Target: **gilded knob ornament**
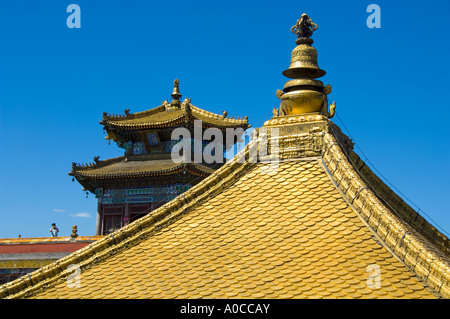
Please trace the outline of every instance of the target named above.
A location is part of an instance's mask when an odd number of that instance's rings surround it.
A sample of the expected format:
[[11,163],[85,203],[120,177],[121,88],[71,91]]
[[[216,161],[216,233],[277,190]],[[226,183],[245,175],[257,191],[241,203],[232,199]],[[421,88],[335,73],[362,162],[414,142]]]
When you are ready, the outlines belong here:
[[283,72],[283,75],[291,79],[285,83],[283,90],[277,90],[276,95],[281,101],[279,111],[279,116],[313,113],[319,113],[331,118],[335,111],[335,102],[329,108],[327,95],[331,92],[331,85],[324,86],[323,82],[315,79],[326,75],[325,71],[319,68],[317,60],[317,50],[311,45],[314,41],[310,38],[314,32],[318,27],[307,14],[302,14],[295,25],[290,30],[297,35],[296,45],[291,54],[291,62],[289,68]]

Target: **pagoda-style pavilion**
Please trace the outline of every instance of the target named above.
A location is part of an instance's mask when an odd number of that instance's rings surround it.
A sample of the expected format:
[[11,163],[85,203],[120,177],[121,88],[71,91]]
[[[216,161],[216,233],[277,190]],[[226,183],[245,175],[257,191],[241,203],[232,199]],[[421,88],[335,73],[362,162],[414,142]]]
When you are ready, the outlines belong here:
[[[431,299],[450,298],[450,241],[408,205],[374,174],[353,150],[353,142],[330,120],[336,107],[328,105],[327,96],[331,89],[316,79],[326,73],[317,65],[317,52],[310,37],[317,27],[305,13],[292,29],[297,35],[297,45],[292,52],[290,68],[283,73],[290,79],[277,94],[281,100],[280,109],[273,111],[274,116],[264,123],[268,136],[252,140],[244,150],[209,176],[165,205],[94,243],[56,262],[0,287],[0,298],[53,298],[153,298],[206,299],[243,298],[247,299],[330,298]],[[268,143],[268,155],[255,161],[252,151],[264,141]],[[67,267],[77,264],[79,282],[75,289],[69,284],[75,272]]]
[[[141,112],[131,113],[128,108],[123,115],[112,115],[104,113],[100,122],[107,134],[106,139],[116,142],[118,146],[124,149],[124,156],[103,160],[96,156],[91,164],[81,164],[73,163],[70,174],[83,186],[85,191],[93,193],[98,198],[97,235],[103,235],[118,229],[166,203],[190,188],[212,173],[225,162],[225,152],[231,148],[249,126],[247,118],[227,118],[227,111],[220,115],[203,110],[191,104],[191,100],[187,98],[182,102],[179,87],[179,81],[175,79],[171,102],[165,101],[158,107]],[[225,134],[226,129],[235,129],[236,134],[231,142],[226,140],[214,140],[216,147],[215,151],[221,151],[222,155],[218,160],[207,162],[202,156],[200,161],[194,161],[198,154],[202,155],[206,144],[211,141],[202,140],[200,135],[194,142],[196,130],[202,134],[208,129],[216,129]],[[190,145],[191,154],[183,154],[192,158],[192,160],[174,161],[172,157],[173,147],[182,140],[177,137],[172,138],[173,131],[178,128],[185,128],[192,138]]]

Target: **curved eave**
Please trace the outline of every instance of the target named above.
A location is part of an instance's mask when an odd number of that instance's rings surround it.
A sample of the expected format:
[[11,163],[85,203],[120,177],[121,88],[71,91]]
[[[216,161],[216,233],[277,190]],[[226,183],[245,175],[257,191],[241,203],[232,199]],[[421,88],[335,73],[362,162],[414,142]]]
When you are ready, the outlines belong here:
[[243,128],[244,130],[251,127],[248,123],[248,121],[240,120],[236,120],[232,122],[227,121],[219,122],[214,122],[208,119],[201,116],[191,116],[187,117],[183,115],[167,121],[143,123],[123,123],[111,121],[105,121],[99,122],[103,125],[108,126],[107,130],[115,129],[128,130],[135,130],[152,129],[169,127],[178,126],[185,123],[187,118],[190,124],[195,120],[202,120],[202,126],[206,128],[213,127],[224,129],[229,128]]
[[192,116],[199,120],[201,120],[208,125],[223,128],[241,127],[245,129],[250,127],[247,116],[243,118],[239,119],[228,118],[228,117],[207,111],[190,104],[189,106]]
[[130,130],[136,130],[149,129],[169,127],[179,125],[185,122],[185,115],[180,115],[182,116],[175,117],[169,120],[143,123],[135,123],[131,122],[123,123],[119,121],[109,120],[104,120],[99,123],[105,126],[108,131],[112,128]]
[[[201,120],[204,127],[233,128],[243,128],[244,130],[250,127],[247,117],[239,119],[228,118],[225,116],[206,111],[190,104],[184,110],[180,109],[175,111],[165,111],[164,106],[160,106],[156,108],[147,111],[120,116],[109,116],[105,115],[100,123],[108,130],[114,129],[137,130],[161,128],[175,126],[185,123],[187,119],[190,123],[194,120]],[[166,120],[156,121],[150,117],[154,117],[159,113],[164,113],[167,115],[173,114],[174,116]],[[182,114],[178,114],[182,111]]]
[[195,175],[202,176],[207,176],[213,172],[211,171],[209,172],[205,169],[195,167],[191,167],[190,164],[181,164],[173,168],[163,170],[151,171],[142,171],[126,173],[100,174],[90,174],[87,172],[70,172],[69,175],[73,176],[79,180],[84,180],[89,179],[96,180],[119,179],[139,178],[146,177],[155,176],[174,175],[183,172],[184,168],[188,172]]
[[[139,169],[129,172],[117,172],[117,169],[112,169],[111,172],[107,172],[109,166],[116,164],[119,164],[123,166],[127,165],[123,157],[109,160],[110,164],[93,165],[86,167],[77,167],[76,165],[68,175],[75,177],[80,184],[87,190],[94,192],[97,185],[108,181],[113,181],[137,179],[153,178],[163,176],[174,176],[182,174],[187,174],[193,176],[205,178],[215,171],[213,169],[201,164],[191,163],[183,163],[164,169]],[[152,160],[146,160],[143,164],[152,167]],[[98,172],[99,165],[103,172]]]

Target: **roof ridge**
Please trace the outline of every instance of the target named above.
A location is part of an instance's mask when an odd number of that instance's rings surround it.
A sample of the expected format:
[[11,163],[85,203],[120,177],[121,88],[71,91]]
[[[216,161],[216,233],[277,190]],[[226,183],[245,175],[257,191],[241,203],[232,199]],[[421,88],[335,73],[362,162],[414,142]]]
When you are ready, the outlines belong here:
[[200,108],[196,106],[191,103],[189,103],[191,110],[200,114],[204,114],[206,116],[213,118],[219,119],[232,123],[244,123],[242,124],[248,123],[248,116],[246,116],[238,118],[231,118],[227,117],[227,112],[224,111],[222,115],[205,110]]
[[342,150],[337,139],[330,133],[324,133],[324,144],[323,163],[327,167],[329,175],[353,208],[366,223],[371,230],[381,238],[384,243],[392,252],[401,261],[414,273],[437,292],[447,298],[450,298],[450,258],[415,229],[389,208],[380,200],[351,164],[346,154]]
[[79,163],[73,162],[72,165],[72,171],[68,173],[70,174],[68,175],[73,175],[74,169],[77,171],[95,168],[99,168],[108,165],[120,162],[127,157],[125,156],[121,156],[107,159],[103,160],[99,160],[100,156],[95,156],[94,158],[94,162],[86,163]]
[[125,115],[121,114],[117,115],[116,114],[112,115],[106,112],[103,112],[103,117],[102,122],[105,120],[110,120],[119,121],[123,120],[132,119],[143,117],[161,112],[165,110],[165,106],[162,104],[158,106],[147,110],[134,113],[129,113],[129,109],[125,110]]
[[434,244],[440,247],[446,255],[450,257],[450,240],[446,235],[442,233],[422,216],[414,209],[408,204],[374,173],[371,169],[359,156],[356,152],[351,151],[349,155],[351,163],[355,169],[362,177],[362,178],[375,186],[377,191],[377,196],[390,207],[398,207],[395,211],[397,215]]

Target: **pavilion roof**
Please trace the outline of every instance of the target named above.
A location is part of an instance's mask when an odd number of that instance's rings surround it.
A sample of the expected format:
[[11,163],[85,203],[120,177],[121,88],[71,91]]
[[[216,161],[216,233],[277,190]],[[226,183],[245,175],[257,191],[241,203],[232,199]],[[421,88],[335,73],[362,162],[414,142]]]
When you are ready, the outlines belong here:
[[113,128],[125,130],[135,130],[161,128],[175,126],[196,120],[201,120],[204,127],[231,128],[243,128],[244,130],[250,127],[247,116],[239,118],[231,118],[227,117],[227,112],[221,115],[210,112],[197,107],[192,104],[187,98],[179,108],[172,107],[167,103],[145,111],[134,113],[129,113],[127,109],[125,115],[112,115],[105,113],[100,123],[109,129]]
[[168,154],[146,154],[142,155],[127,155],[100,161],[99,159],[95,163],[83,164],[79,164],[73,163],[72,169],[69,175],[74,176],[85,189],[95,192],[95,187],[91,185],[97,184],[102,181],[126,180],[140,178],[156,177],[171,176],[179,174],[188,174],[194,177],[199,177],[203,178],[210,175],[214,170],[212,166],[196,163],[176,163],[169,157],[160,156]]

